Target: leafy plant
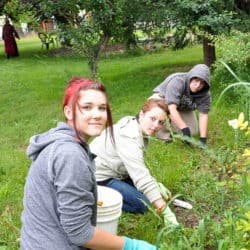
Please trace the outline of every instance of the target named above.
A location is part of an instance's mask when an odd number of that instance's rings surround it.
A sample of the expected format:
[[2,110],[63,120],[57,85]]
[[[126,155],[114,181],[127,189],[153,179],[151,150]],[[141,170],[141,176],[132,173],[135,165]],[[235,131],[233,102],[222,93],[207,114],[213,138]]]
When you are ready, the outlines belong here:
[[[239,101],[244,105],[244,108],[247,115],[247,117],[249,117],[250,107],[249,99],[250,93],[250,82],[245,82],[240,79],[239,78],[225,62],[221,61],[220,61],[236,80],[238,82],[230,84],[221,92],[221,93],[215,105],[215,107],[217,107],[221,99],[224,95],[229,89],[234,88],[237,90],[237,88],[238,88],[242,86],[244,89],[245,90],[241,93]],[[234,87],[238,87],[236,88]]]
[[[214,92],[220,93],[227,87],[229,83],[235,80],[238,82],[244,82],[243,78],[246,80],[250,79],[249,69],[250,67],[250,33],[245,33],[237,31],[233,31],[228,35],[222,35],[216,38],[215,42],[217,50],[217,55],[220,60],[216,61],[213,67],[212,83],[213,82],[212,88],[218,90]],[[240,79],[236,76],[241,76],[241,79]],[[231,100],[229,97],[227,101]],[[230,74],[227,74],[229,70]],[[241,92],[235,92],[239,94]],[[235,95],[232,96],[235,97]]]

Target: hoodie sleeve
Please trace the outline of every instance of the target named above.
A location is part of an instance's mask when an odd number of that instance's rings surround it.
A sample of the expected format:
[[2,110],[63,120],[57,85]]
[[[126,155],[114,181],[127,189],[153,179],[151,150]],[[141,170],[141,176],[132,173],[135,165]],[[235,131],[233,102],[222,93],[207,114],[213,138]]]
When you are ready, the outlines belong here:
[[73,144],[70,148],[68,142],[67,145],[63,144],[56,148],[54,152],[53,173],[53,184],[55,189],[55,193],[58,204],[58,210],[60,222],[66,234],[71,242],[75,245],[82,246],[93,237],[94,227],[91,223],[91,219],[93,211],[93,207],[95,204],[95,199],[93,189],[94,181],[88,156],[81,147],[82,146]]
[[185,90],[185,81],[183,77],[177,76],[169,80],[169,82],[167,86],[166,87],[165,96],[165,100],[168,105],[172,104],[176,104],[177,106],[181,103],[180,102],[181,97]]

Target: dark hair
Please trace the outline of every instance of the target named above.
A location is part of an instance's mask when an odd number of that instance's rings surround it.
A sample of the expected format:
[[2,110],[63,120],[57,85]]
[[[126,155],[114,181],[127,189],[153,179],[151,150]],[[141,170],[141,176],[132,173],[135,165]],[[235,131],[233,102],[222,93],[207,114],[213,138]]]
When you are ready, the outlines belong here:
[[208,83],[202,78],[197,76],[192,77],[190,80],[190,84],[192,80],[197,79],[195,80],[199,80],[203,82],[204,82],[204,87],[198,92],[203,91],[205,91],[209,89],[210,88]]
[[[65,92],[63,100],[63,110],[66,105],[70,104],[72,105],[73,115],[73,126],[78,140],[82,141],[76,128],[75,120],[76,108],[77,104],[78,106],[79,93],[80,91],[92,89],[92,90],[96,90],[101,92],[107,97],[106,89],[104,85],[100,82],[99,82],[81,77],[73,77],[69,82],[65,90]],[[113,124],[112,117],[110,107],[108,101],[107,102],[107,120],[106,129],[108,126],[111,137],[111,139],[114,143]]]
[[160,109],[164,110],[167,115],[169,115],[169,111],[168,106],[162,99],[151,98],[147,100],[144,104],[141,109],[142,112],[145,113],[155,107],[159,107]]

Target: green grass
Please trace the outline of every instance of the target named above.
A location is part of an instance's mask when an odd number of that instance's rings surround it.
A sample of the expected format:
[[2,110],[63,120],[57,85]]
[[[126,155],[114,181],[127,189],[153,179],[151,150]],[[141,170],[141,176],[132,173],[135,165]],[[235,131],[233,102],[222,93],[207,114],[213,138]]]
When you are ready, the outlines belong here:
[[[61,103],[64,87],[71,76],[90,76],[85,58],[74,55],[49,56],[46,51],[41,49],[41,44],[37,38],[18,40],[20,57],[8,60],[4,57],[2,40],[0,44],[0,91],[1,95],[0,116],[0,207],[0,249],[18,249],[19,230],[21,226],[20,217],[22,206],[23,187],[30,162],[26,157],[25,152],[30,136],[44,131],[53,126],[62,118]],[[152,173],[159,181],[163,183],[175,194],[180,193],[182,197],[190,200],[194,206],[193,211],[180,210],[178,219],[185,225],[184,231],[164,234],[161,242],[168,245],[172,249],[187,249],[186,240],[196,250],[195,246],[202,246],[200,232],[204,233],[203,225],[194,230],[193,226],[198,226],[198,221],[205,217],[206,235],[206,247],[215,250],[219,239],[224,239],[228,232],[227,228],[223,226],[226,211],[239,206],[242,197],[237,194],[238,189],[217,185],[221,177],[225,178],[225,171],[232,168],[230,162],[236,162],[236,155],[245,145],[245,136],[239,137],[237,152],[231,153],[235,148],[234,132],[228,127],[227,120],[236,118],[241,110],[241,106],[237,103],[230,106],[223,102],[216,108],[212,107],[209,124],[209,137],[208,144],[216,156],[216,160],[212,159],[207,152],[194,147],[190,148],[179,141],[168,145],[156,140],[151,140],[146,156],[146,160]],[[174,52],[166,49],[151,53],[140,53],[136,57],[128,54],[107,56],[101,59],[99,76],[107,88],[113,115],[115,121],[126,115],[135,115],[156,85],[163,81],[168,74],[178,71],[187,71],[194,65],[202,62],[202,49],[199,45]],[[148,212],[144,215],[133,215],[124,213],[121,218],[119,226],[119,234],[146,240],[155,243],[157,236],[163,225],[152,213]],[[214,95],[218,96],[213,86]]]

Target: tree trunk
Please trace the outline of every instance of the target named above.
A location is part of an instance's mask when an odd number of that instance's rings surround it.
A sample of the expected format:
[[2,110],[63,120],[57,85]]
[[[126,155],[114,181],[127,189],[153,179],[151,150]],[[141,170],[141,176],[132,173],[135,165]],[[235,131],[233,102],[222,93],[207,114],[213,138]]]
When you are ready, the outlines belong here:
[[131,48],[135,48],[137,45],[136,36],[135,38],[134,31],[135,29],[133,24],[129,23],[128,22],[124,32],[124,37],[126,44],[126,49],[129,50]]
[[92,76],[93,79],[97,79],[98,73],[98,66],[101,52],[106,46],[108,42],[109,38],[109,36],[105,36],[105,34],[100,40],[99,44],[97,45],[97,49],[94,49],[93,55],[92,62],[90,62],[91,66],[91,70]]
[[94,58],[93,63],[91,70],[92,79],[97,79],[98,64],[98,60]]
[[204,63],[209,67],[214,63],[215,63],[216,58],[215,47],[214,43],[209,39],[208,38],[204,38],[203,41],[203,51]]

